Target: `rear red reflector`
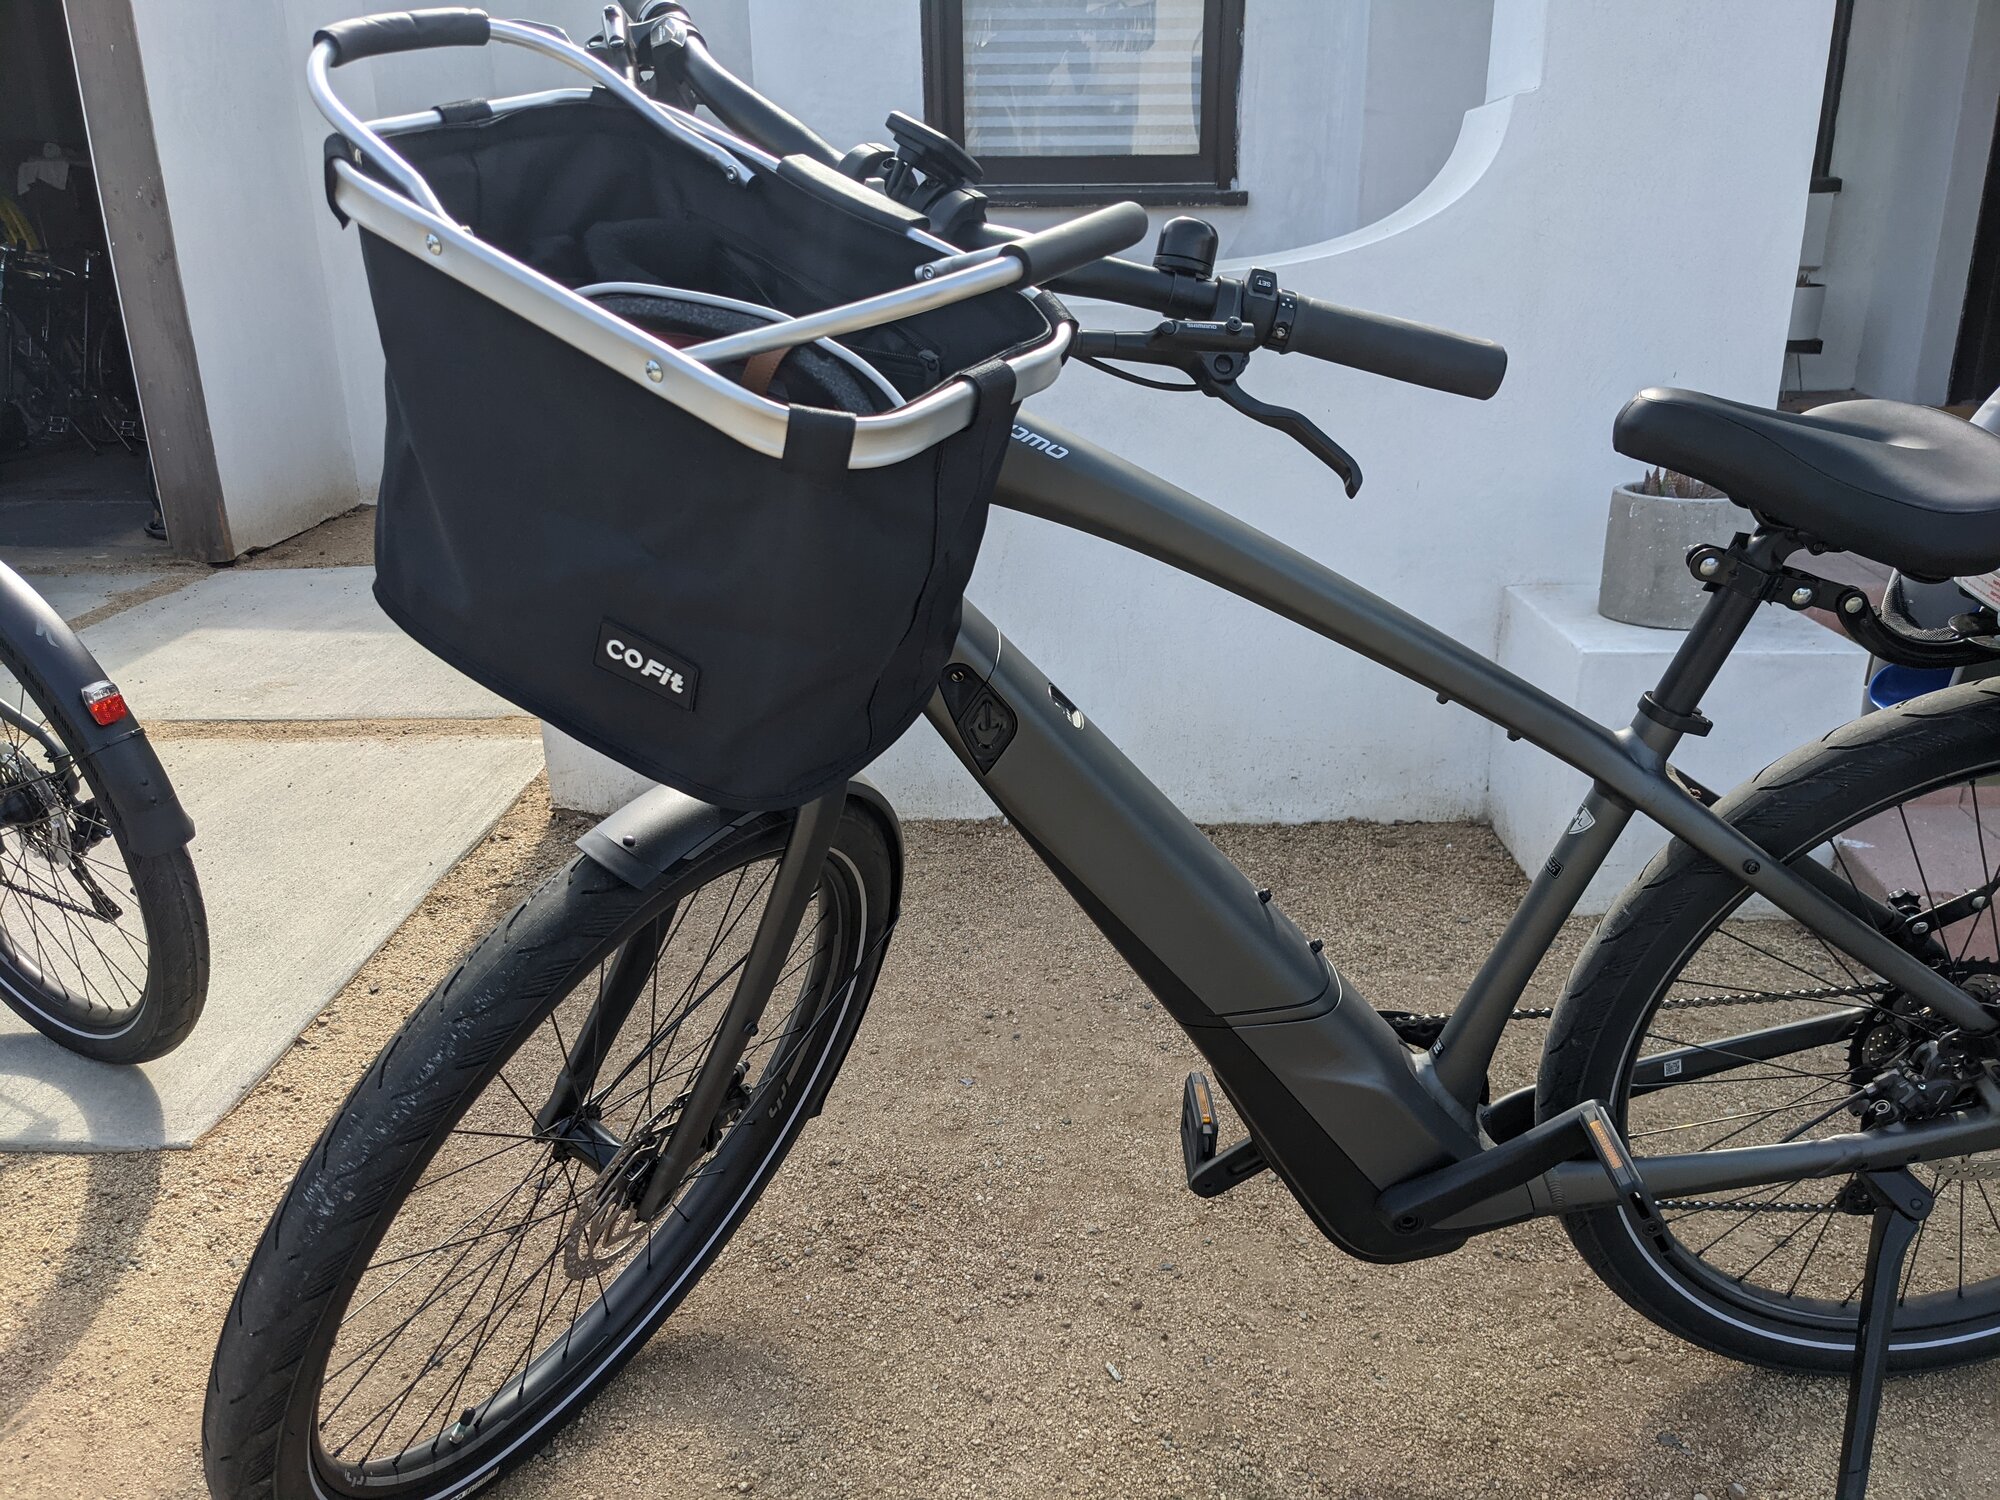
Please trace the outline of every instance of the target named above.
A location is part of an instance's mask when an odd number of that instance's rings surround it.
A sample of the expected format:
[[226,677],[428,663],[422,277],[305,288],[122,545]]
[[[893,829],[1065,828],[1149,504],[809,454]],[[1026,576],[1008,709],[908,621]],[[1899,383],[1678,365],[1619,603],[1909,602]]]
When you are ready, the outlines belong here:
[[82,688],[81,695],[83,702],[95,723],[101,726],[108,726],[129,716],[129,708],[121,692],[110,681],[101,681]]

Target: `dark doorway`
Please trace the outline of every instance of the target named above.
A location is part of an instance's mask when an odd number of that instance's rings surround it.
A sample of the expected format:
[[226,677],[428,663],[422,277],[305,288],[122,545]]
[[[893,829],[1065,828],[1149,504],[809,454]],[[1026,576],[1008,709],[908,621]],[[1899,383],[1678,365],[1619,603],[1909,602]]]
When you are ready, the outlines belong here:
[[0,554],[12,556],[54,549],[100,555],[166,553],[164,538],[147,533],[157,514],[144,425],[102,218],[98,188],[61,0],[0,0],[0,340]]
[[1996,118],[1994,145],[1990,146],[1968,276],[1966,297],[1955,350],[1947,398],[1950,404],[1983,402],[2000,384],[2000,118]]

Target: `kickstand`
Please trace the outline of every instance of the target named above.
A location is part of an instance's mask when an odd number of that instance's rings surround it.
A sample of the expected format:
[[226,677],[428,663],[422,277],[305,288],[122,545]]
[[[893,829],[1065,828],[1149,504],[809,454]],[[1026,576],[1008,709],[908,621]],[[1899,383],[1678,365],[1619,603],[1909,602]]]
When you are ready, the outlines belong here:
[[1859,1174],[1854,1182],[1874,1203],[1854,1361],[1852,1366],[1835,1500],[1864,1500],[1905,1257],[1933,1204],[1933,1197],[1907,1169]]

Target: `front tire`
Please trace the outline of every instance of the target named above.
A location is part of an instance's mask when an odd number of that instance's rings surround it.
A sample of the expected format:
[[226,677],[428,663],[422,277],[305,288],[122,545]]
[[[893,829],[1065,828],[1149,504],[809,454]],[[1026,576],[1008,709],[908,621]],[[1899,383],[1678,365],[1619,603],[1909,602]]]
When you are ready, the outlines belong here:
[[[1537,1086],[1537,1118],[1547,1119],[1589,1098],[1605,1102],[1640,1158],[1819,1136],[1860,1129],[1851,1096],[1934,1035],[1934,1023],[1912,1013],[1880,979],[1788,920],[1744,920],[1738,913],[1748,893],[1735,877],[1678,841],[1662,851],[1605,916],[1577,963],[1552,1023]],[[1784,758],[1717,804],[1716,811],[1776,858],[1814,858],[1879,901],[1901,879],[1914,912],[1982,885],[2000,865],[2000,787],[1980,784],[2000,774],[2000,680],[1955,687],[1855,721]],[[1757,1364],[1800,1371],[1843,1371],[1851,1365],[1869,1220],[1838,1179],[1817,1179],[1660,1205],[1670,1233],[1655,1243],[1620,1209],[1573,1215],[1563,1221],[1579,1251],[1612,1291],[1662,1327],[1710,1350]],[[1901,1288],[1891,1359],[1896,1370],[1944,1367],[2000,1354],[2000,1152],[1914,1168],[1940,1199]],[[1990,905],[1939,933],[1934,965],[1975,986],[2000,986],[2000,931]],[[1727,1040],[1797,1020],[1856,1012],[1847,1035],[1751,1066]],[[1635,1065],[1674,1049],[1725,1064],[1703,1078],[1634,1088]],[[1982,875],[1947,873],[1946,860],[1968,861],[1976,850]]]
[[[724,1112],[704,1125],[704,1155],[650,1224],[633,1221],[624,1191],[647,1148],[671,1137],[754,929],[759,898],[791,826],[781,814],[748,820],[641,892],[580,857],[528,899],[440,986],[384,1050],[312,1150],[252,1258],[218,1344],[204,1416],[204,1462],[210,1489],[221,1500],[322,1500],[329,1496],[447,1497],[466,1494],[519,1463],[576,1413],[678,1306],[749,1211],[830,1086],[867,1004],[892,920],[896,856],[879,820],[851,803],[841,820],[821,881]],[[559,1125],[545,1124],[545,1102],[562,1096],[607,992],[633,994],[619,974],[638,975],[638,995],[617,1025],[594,1027],[605,1046]]]

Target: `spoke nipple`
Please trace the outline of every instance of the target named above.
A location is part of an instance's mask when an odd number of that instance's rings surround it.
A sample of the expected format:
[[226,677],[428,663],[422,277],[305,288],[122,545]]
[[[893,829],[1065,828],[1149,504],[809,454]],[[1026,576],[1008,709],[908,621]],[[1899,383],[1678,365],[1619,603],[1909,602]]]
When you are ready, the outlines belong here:
[[1317,939],[1312,939],[1309,945],[1311,953],[1317,954],[1323,951],[1324,945],[1323,940]]
[[1273,897],[1273,894],[1270,888],[1259,888],[1256,893],[1258,901],[1262,904],[1269,904]]

